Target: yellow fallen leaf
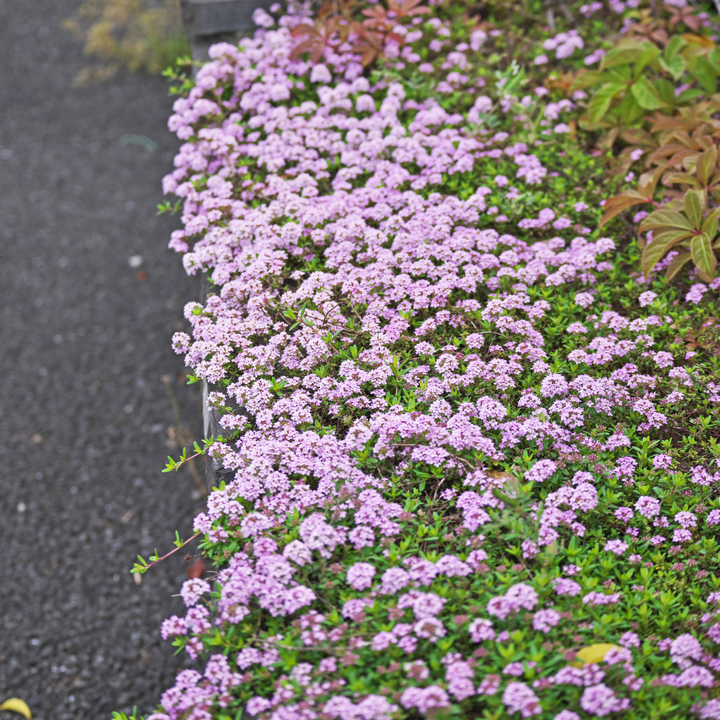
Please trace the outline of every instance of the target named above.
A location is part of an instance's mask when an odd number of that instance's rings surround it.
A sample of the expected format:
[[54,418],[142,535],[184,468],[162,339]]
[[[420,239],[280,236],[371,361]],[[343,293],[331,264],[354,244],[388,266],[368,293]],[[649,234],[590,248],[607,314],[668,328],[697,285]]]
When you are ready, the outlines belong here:
[[601,643],[583,647],[577,654],[577,659],[582,662],[574,665],[578,667],[582,667],[582,664],[594,664],[602,662],[608,652],[612,649],[618,649],[617,645],[606,643]]
[[23,700],[15,698],[11,698],[0,704],[0,710],[6,710],[18,713],[22,715],[29,720],[31,720],[31,712],[27,704]]
[[490,470],[486,472],[487,476],[493,479],[502,479],[508,481],[518,480],[515,476],[509,473],[502,471]]

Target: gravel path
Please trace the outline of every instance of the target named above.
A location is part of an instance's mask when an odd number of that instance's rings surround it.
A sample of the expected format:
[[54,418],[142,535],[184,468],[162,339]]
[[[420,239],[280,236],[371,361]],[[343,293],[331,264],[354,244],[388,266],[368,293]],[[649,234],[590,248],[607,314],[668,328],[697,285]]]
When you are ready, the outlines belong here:
[[[5,568],[0,585],[0,702],[11,695],[27,700],[37,720],[99,720],[118,710],[150,712],[185,660],[158,636],[161,619],[180,610],[179,587],[187,573],[182,551],[147,574],[139,586],[128,572],[137,554],[150,555],[155,547],[169,551],[175,530],[189,537],[193,517],[204,503],[187,471],[162,475],[168,439],[173,413],[161,376],[170,375],[184,422],[200,437],[200,396],[196,386],[186,387],[182,363],[170,349],[171,334],[182,327],[182,304],[199,295],[198,282],[185,276],[179,258],[165,248],[177,219],[156,216],[162,177],[171,167],[177,141],[165,130],[171,103],[164,79],[122,74],[102,85],[74,90],[72,80],[84,63],[79,43],[58,26],[80,0],[0,1],[0,434],[0,540]],[[127,134],[147,136],[158,144],[156,152],[118,142]],[[142,265],[131,267],[132,256],[142,256]],[[2,720],[20,716],[0,712]]]

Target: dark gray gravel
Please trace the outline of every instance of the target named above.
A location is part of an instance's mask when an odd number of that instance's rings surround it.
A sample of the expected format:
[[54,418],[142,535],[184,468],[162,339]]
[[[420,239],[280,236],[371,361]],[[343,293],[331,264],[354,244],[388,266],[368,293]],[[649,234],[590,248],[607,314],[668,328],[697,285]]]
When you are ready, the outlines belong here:
[[[80,0],[0,0],[0,543],[4,568],[0,581],[0,702],[11,695],[27,700],[37,720],[93,720],[109,718],[112,710],[151,711],[186,660],[159,638],[160,620],[182,609],[176,594],[187,573],[182,551],[154,569],[137,586],[129,572],[136,555],[171,549],[175,529],[186,537],[203,502],[188,472],[162,474],[173,415],[161,376],[171,375],[184,422],[200,436],[200,398],[197,386],[186,387],[182,362],[170,349],[171,333],[183,327],[182,306],[199,295],[198,281],[186,277],[179,258],[165,248],[178,219],[156,216],[161,177],[171,169],[177,141],[165,130],[171,104],[164,79],[125,73],[102,85],[74,90],[72,80],[84,63],[79,43],[58,26]],[[118,142],[126,134],[143,135],[159,144],[155,152]],[[131,268],[130,257],[142,256],[142,265]]]

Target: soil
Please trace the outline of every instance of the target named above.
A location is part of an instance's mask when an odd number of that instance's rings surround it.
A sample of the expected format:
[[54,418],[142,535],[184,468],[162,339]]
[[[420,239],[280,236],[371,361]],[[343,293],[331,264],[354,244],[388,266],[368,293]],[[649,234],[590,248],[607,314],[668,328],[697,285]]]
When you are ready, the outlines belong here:
[[[162,376],[169,375],[182,419],[198,440],[201,435],[200,386],[186,386],[183,364],[170,347],[172,333],[183,328],[182,305],[200,296],[199,280],[186,277],[179,257],[166,249],[170,231],[180,225],[177,217],[157,216],[162,176],[171,169],[178,143],[165,127],[172,105],[165,79],[124,72],[101,84],[75,89],[71,82],[86,62],[79,42],[59,26],[79,4],[79,0],[0,1],[0,543],[4,568],[0,582],[0,702],[11,696],[25,699],[37,720],[93,720],[110,717],[113,710],[151,712],[187,659],[159,637],[160,621],[183,608],[178,593],[188,565],[184,549],[149,571],[137,585],[130,571],[136,556],[171,550],[175,530],[189,538],[194,516],[205,504],[189,472],[161,473],[169,448],[168,430],[176,423]],[[128,135],[143,136],[157,143],[154,153],[138,144],[123,144]],[[20,716],[0,711],[2,720]]]

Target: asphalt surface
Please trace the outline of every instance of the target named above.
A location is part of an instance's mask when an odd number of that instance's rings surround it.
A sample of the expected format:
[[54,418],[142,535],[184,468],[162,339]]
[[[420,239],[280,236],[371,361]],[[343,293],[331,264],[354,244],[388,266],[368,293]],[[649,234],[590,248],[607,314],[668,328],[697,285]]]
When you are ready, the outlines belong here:
[[[199,296],[199,281],[186,277],[179,258],[165,247],[178,218],[156,215],[163,175],[171,169],[177,142],[165,128],[171,104],[165,79],[124,73],[102,84],[75,90],[71,82],[85,62],[79,42],[59,27],[80,0],[0,1],[0,543],[3,571],[0,577],[0,702],[11,696],[25,699],[37,720],[93,720],[110,717],[113,710],[150,712],[185,661],[158,633],[162,619],[183,609],[177,594],[188,567],[183,550],[151,570],[138,586],[129,572],[137,554],[171,550],[175,529],[188,538],[194,516],[204,505],[189,472],[162,474],[174,419],[162,375],[170,375],[182,418],[198,439],[202,430],[198,386],[185,386],[183,362],[170,350],[171,333],[183,327],[182,306]],[[155,151],[120,142],[126,135],[145,136],[159,145]],[[0,712],[2,720],[20,716]]]

